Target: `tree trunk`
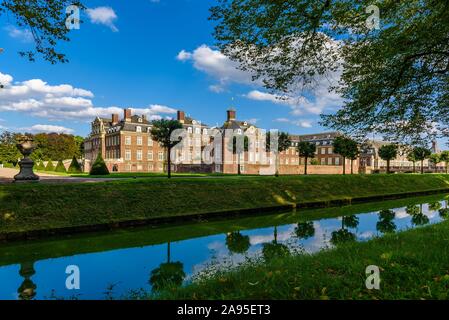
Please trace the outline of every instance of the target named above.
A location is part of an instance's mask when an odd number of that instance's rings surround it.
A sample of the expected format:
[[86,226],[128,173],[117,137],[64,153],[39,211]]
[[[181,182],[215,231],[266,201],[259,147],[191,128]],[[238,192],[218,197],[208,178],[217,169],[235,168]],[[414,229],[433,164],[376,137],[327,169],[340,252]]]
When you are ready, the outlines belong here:
[[168,169],[167,167],[168,178],[171,178],[171,149],[169,146],[168,151],[167,157]]
[[424,172],[423,161],[425,160],[421,160],[421,174],[425,173]]
[[343,175],[347,174],[346,173],[346,163],[345,162],[346,158],[344,156],[343,158]]
[[237,155],[238,159],[237,160],[237,167],[238,165],[237,171],[238,175],[241,175],[240,160],[240,156],[241,156],[239,152]]
[[387,174],[391,173],[390,172],[390,160],[387,160]]
[[308,164],[307,163],[308,161],[308,157],[305,157],[305,170],[304,174],[307,175],[307,168]]
[[413,161],[413,173],[416,173],[416,163],[417,162]]
[[170,257],[171,259],[170,254],[170,250],[171,252],[170,247],[170,242],[168,242],[167,245],[167,263],[170,263]]
[[351,159],[351,176],[353,173],[353,159]]
[[275,163],[275,176],[278,177],[279,175],[279,163],[280,157],[280,153],[279,150],[276,154]]
[[446,162],[445,164],[446,174],[448,174],[448,163]]

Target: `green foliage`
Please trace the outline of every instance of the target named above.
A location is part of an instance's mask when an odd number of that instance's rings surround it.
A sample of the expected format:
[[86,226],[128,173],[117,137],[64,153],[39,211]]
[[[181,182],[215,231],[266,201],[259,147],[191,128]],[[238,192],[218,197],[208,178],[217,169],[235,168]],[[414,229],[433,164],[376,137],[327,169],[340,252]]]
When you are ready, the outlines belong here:
[[92,166],[90,171],[90,175],[108,175],[110,174],[108,169],[102,157],[101,153],[99,153],[95,161]]
[[5,0],[0,3],[0,15],[6,15],[11,21],[15,21],[18,26],[32,31],[35,45],[34,50],[24,51],[20,51],[19,54],[34,62],[36,54],[40,55],[46,60],[53,64],[60,62],[67,62],[65,54],[59,52],[55,49],[58,41],[69,41],[67,34],[71,31],[66,26],[66,8],[70,5],[77,5],[81,9],[86,8],[78,1],[56,0],[48,1],[28,0],[25,6],[22,1],[10,0]]
[[347,173],[346,172],[346,167],[345,158],[353,160],[356,159],[359,153],[357,142],[353,140],[348,137],[342,136],[337,136],[334,140],[333,145],[334,153],[336,153],[340,155],[344,158],[342,162],[343,170],[343,174]]
[[82,171],[82,169],[76,157],[74,156],[72,159],[71,163],[68,169],[68,172],[71,173],[81,173]]
[[66,169],[62,161],[60,160],[59,160],[56,166],[54,171],[56,172],[65,173],[66,171]]
[[[329,78],[342,76],[339,82],[335,81],[333,90],[344,98],[345,104],[336,114],[324,116],[323,125],[356,136],[365,136],[369,132],[375,131],[396,141],[404,140],[415,141],[422,140],[423,132],[431,135],[435,125],[440,129],[447,128],[449,115],[446,108],[448,104],[449,43],[446,38],[449,31],[449,12],[446,1],[416,1],[327,0],[323,1],[304,0],[290,1],[241,0],[221,0],[211,10],[211,19],[216,23],[214,35],[220,49],[233,60],[240,64],[241,69],[249,71],[271,91],[281,96],[298,96],[298,87],[305,91],[312,90],[314,81]],[[366,22],[372,22],[372,12],[365,11],[373,4],[378,7],[380,14],[380,27],[370,26]]]
[[[288,133],[286,132],[279,132],[278,135],[278,152],[282,152],[288,149],[291,145],[291,141]],[[266,134],[266,145],[267,151],[269,151],[271,147],[271,133],[268,131]]]
[[314,158],[310,160],[310,164],[313,165],[319,165],[319,161],[315,158]]
[[434,153],[429,156],[429,160],[436,166],[438,163],[442,162],[440,154],[439,154]]
[[449,165],[449,151],[442,151],[440,155],[440,160],[443,162],[445,162],[446,172],[447,173],[448,173]]
[[20,135],[5,131],[0,135],[0,163],[4,163],[4,167],[8,163],[12,164],[15,166],[20,158],[23,158],[16,146],[16,138]]
[[45,166],[45,171],[53,171],[55,170],[55,166],[53,164],[51,160],[50,159],[47,163],[46,168]]
[[380,147],[378,151],[379,155],[380,158],[384,160],[388,161],[392,160],[396,158],[398,153],[398,149],[396,145],[392,144],[388,144]]
[[298,145],[297,149],[300,157],[309,158],[314,158],[315,156],[316,149],[316,145],[313,143],[305,141],[302,141],[298,143]]
[[245,236],[243,235],[239,232],[232,232],[226,235],[226,245],[230,252],[235,253],[242,254],[246,252],[250,247],[250,241],[249,236]]
[[429,148],[419,147],[415,147],[413,150],[413,154],[415,159],[418,161],[422,161],[426,159],[428,159],[431,154],[431,150],[427,149]]
[[307,239],[313,237],[315,234],[315,230],[313,221],[309,221],[311,222],[306,222],[298,223],[295,229],[295,235],[300,239]]
[[179,121],[175,120],[162,119],[160,120],[153,121],[153,126],[151,132],[153,139],[158,142],[161,146],[167,150],[167,175],[169,179],[171,176],[171,149],[182,140],[180,136],[172,136],[176,130],[179,130],[183,128],[182,124]]
[[379,148],[378,153],[380,158],[386,161],[387,161],[387,173],[390,173],[390,161],[396,158],[398,154],[398,150],[397,145],[393,144],[386,144],[388,145],[383,145]]
[[36,170],[41,171],[45,171],[46,168],[43,162],[44,161],[38,161],[38,165],[36,166]]
[[157,292],[169,288],[173,288],[181,286],[184,279],[186,275],[183,269],[183,264],[180,262],[169,262],[162,264],[157,268],[152,271],[149,282],[152,286],[153,291]]
[[386,210],[381,210],[379,213],[379,220],[376,225],[376,229],[380,232],[385,234],[386,233],[390,233],[395,232],[397,227],[395,223],[394,224],[395,213],[394,211],[389,209],[384,209]]

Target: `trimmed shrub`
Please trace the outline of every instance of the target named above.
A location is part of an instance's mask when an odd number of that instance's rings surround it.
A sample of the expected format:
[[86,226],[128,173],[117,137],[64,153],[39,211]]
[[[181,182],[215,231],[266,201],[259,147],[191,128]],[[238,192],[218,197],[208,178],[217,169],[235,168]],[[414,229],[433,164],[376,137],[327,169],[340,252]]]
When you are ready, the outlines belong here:
[[100,153],[99,153],[90,171],[90,175],[109,175],[109,171]]
[[45,168],[45,171],[54,171],[55,169],[55,168],[51,160],[49,161],[48,162]]
[[78,161],[75,156],[72,159],[71,163],[68,169],[68,172],[71,173],[81,173],[82,171],[81,167]]
[[36,169],[36,170],[41,171],[45,171],[46,168],[43,162],[41,161],[37,164]]
[[66,169],[62,161],[60,159],[60,162],[59,160],[55,169],[55,172],[66,173]]

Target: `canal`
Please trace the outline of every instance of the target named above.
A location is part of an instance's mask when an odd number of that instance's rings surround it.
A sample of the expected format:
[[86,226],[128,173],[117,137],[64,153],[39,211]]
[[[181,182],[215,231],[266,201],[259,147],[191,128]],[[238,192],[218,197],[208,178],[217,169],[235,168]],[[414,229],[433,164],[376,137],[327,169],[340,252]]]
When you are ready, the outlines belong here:
[[[170,279],[180,284],[186,284],[197,276],[214,268],[228,268],[243,262],[249,258],[265,258],[275,249],[287,250],[296,254],[316,252],[325,248],[331,248],[345,241],[366,241],[384,234],[437,223],[449,217],[448,201],[449,195],[432,196],[313,210],[301,210],[277,214],[197,222],[186,224],[139,228],[42,240],[0,244],[0,299],[102,299],[127,297],[131,292],[149,292],[163,286],[163,278],[169,274]],[[79,271],[80,289],[68,290],[65,282],[70,275],[66,273],[68,266],[75,266]]]

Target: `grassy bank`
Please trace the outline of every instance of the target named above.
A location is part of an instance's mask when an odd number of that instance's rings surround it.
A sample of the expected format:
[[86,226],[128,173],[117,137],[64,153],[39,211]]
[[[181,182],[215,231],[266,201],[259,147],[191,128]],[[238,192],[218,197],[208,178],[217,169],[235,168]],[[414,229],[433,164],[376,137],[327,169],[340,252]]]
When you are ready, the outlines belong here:
[[[300,255],[281,258],[267,262],[257,261],[251,264],[243,265],[233,270],[216,274],[210,278],[201,278],[189,286],[179,289],[173,289],[156,296],[151,296],[147,298],[172,299],[449,299],[449,252],[447,248],[449,236],[449,220],[439,224],[390,235],[363,243],[345,244],[333,250],[326,250],[314,255]],[[380,269],[380,290],[367,290],[365,283],[367,277],[365,270],[368,265],[377,265]]]
[[412,192],[449,189],[449,176],[443,175],[338,175],[330,176],[248,177],[175,178],[170,180],[163,178],[112,181],[92,184],[88,183],[72,184],[0,184],[0,236],[16,232],[119,223],[123,221],[185,216],[189,215],[236,211],[254,208],[272,208],[282,206],[292,206],[317,201],[326,201]]

